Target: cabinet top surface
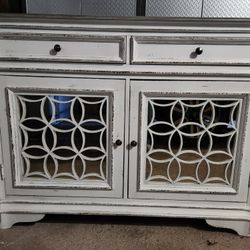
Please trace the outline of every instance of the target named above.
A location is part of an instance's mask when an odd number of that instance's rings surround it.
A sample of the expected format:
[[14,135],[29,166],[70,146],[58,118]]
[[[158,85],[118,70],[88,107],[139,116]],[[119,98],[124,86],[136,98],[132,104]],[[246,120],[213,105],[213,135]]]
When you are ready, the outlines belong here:
[[41,27],[50,29],[63,28],[79,28],[79,29],[87,27],[91,29],[95,27],[106,27],[110,29],[115,29],[119,27],[120,31],[124,30],[153,29],[166,30],[175,28],[179,29],[183,28],[188,29],[192,28],[201,29],[213,28],[226,29],[231,27],[237,29],[250,29],[250,19],[212,18],[161,18],[152,17],[154,18],[146,17],[94,17],[72,16],[46,15],[30,15],[20,14],[16,15],[8,14],[0,14],[0,28],[17,27],[21,28],[32,27]]

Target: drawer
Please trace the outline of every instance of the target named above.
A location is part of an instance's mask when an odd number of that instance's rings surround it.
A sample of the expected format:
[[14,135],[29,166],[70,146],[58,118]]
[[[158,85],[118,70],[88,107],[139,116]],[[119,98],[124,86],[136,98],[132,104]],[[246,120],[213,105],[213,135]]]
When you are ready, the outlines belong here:
[[126,38],[122,36],[99,36],[59,35],[51,37],[51,35],[45,34],[33,34],[25,36],[21,34],[16,34],[15,36],[11,35],[2,35],[0,38],[0,60],[10,60],[33,61],[49,61],[72,62],[95,63],[115,63],[122,64],[126,62]]
[[134,64],[204,64],[208,65],[233,64],[250,64],[250,38],[244,38],[220,37],[219,38],[211,37],[148,37],[137,36],[131,38],[131,63]]

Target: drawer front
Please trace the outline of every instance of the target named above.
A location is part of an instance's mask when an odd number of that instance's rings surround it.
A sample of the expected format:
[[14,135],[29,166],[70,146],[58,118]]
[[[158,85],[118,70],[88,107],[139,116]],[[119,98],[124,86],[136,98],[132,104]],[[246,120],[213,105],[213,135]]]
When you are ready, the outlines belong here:
[[[125,42],[125,37],[119,36],[62,36],[51,37],[48,34],[44,35],[29,35],[28,37],[21,35],[11,36],[6,35],[1,37],[0,42],[0,60],[11,60],[34,61],[64,61],[92,63],[117,63],[122,64],[126,62],[125,55],[126,55],[125,50],[126,49]],[[60,46],[59,51],[56,51],[55,44]]]
[[250,59],[249,55],[250,51],[250,39],[244,38],[233,38],[223,37],[219,38],[207,37],[137,37],[132,37],[132,50],[131,63],[134,64],[200,64],[211,65],[246,64],[250,64]]

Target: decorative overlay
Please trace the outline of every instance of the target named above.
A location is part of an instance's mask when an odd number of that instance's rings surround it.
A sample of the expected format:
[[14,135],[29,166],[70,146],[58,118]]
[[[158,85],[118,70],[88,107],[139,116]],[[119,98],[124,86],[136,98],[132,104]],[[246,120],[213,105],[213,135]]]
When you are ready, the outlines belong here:
[[178,98],[174,98],[158,97],[160,98],[147,97],[147,106],[148,112],[146,148],[146,160],[144,168],[144,182],[149,183],[159,182],[169,184],[183,183],[204,184],[219,184],[232,186],[233,182],[237,145],[239,130],[240,116],[242,105],[242,100],[233,98],[190,98],[186,97]]
[[23,169],[21,175],[24,178],[35,178],[51,180],[60,179],[69,179],[81,181],[86,180],[95,180],[107,182],[107,171],[108,153],[109,121],[108,116],[109,103],[108,96],[88,95],[69,95],[25,94],[16,94],[17,105],[19,109],[18,128],[19,132],[20,152],[23,163]]

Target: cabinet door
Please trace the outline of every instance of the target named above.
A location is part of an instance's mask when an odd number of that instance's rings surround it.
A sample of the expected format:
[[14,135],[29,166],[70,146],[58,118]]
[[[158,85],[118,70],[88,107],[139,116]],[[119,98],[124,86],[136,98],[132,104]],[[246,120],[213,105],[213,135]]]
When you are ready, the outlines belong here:
[[160,199],[233,201],[246,202],[247,195],[250,164],[249,152],[250,146],[250,130],[248,114],[249,110],[248,101],[250,89],[249,82],[216,81],[131,81],[131,118],[130,140],[139,142],[131,144],[129,161],[130,167],[130,197],[137,198]]
[[[1,99],[6,100],[1,107],[1,118],[2,139],[4,155],[4,165],[6,173],[7,194],[66,196],[114,197],[122,197],[123,146],[114,146],[117,139],[123,141],[124,80],[99,79],[31,77],[9,77],[1,76]],[[6,108],[8,113],[6,117]]]

